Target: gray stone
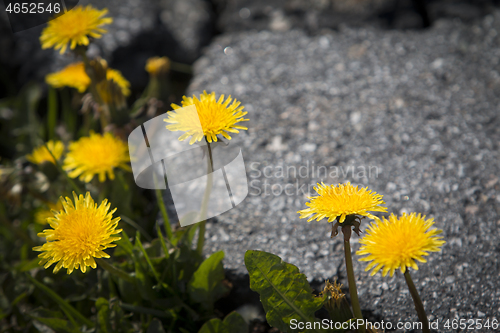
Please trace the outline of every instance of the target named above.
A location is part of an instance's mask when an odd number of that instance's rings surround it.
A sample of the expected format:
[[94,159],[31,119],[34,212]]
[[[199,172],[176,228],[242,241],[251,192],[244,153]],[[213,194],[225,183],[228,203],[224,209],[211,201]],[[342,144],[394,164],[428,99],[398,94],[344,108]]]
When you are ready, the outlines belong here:
[[220,13],[217,20],[218,28],[224,32],[231,32],[251,30],[267,30],[279,32],[287,31],[294,28],[302,29],[313,34],[319,33],[324,29],[339,29],[341,25],[346,25],[359,27],[364,26],[393,29],[418,29],[428,27],[441,18],[454,18],[467,22],[471,22],[491,13],[495,7],[495,1],[487,0],[463,0],[459,1],[443,0],[414,1],[410,0],[213,0]]
[[[243,258],[246,250],[255,249],[269,251],[298,266],[303,273],[320,282],[338,275],[346,285],[341,237],[330,239],[331,223],[300,220],[297,211],[306,208],[307,196],[314,194],[312,186],[321,181],[332,184],[350,181],[382,194],[390,212],[420,212],[434,219],[447,242],[440,253],[430,253],[427,263],[420,263],[418,271],[411,271],[415,283],[426,303],[427,314],[441,320],[482,311],[491,320],[500,306],[497,290],[500,289],[498,251],[500,203],[497,198],[500,185],[492,180],[500,174],[499,158],[500,126],[499,108],[500,74],[500,11],[471,26],[455,21],[441,21],[428,31],[406,32],[343,28],[339,31],[312,36],[296,30],[285,32],[247,32],[226,34],[216,39],[195,66],[195,76],[188,93],[199,93],[204,90],[231,95],[241,101],[248,112],[248,129],[232,137],[242,145],[249,183],[249,195],[239,206],[217,217],[208,230],[207,253],[225,249],[225,266],[240,274],[246,274]],[[392,278],[365,273],[366,263],[357,261],[358,256],[354,255],[362,306],[381,318],[395,322],[417,320],[410,294],[400,272]],[[226,243],[209,241],[222,228],[231,239]],[[316,145],[315,151],[300,149],[305,143]],[[388,289],[371,290],[370,286],[381,286],[387,282]],[[353,252],[360,247],[354,235]],[[369,222],[365,219],[362,224],[364,229]],[[230,46],[231,53],[223,52]]]
[[198,0],[185,0],[181,1],[161,0],[160,2],[161,12],[160,17],[163,24],[172,34],[189,56],[186,62],[191,62],[200,56],[201,49],[209,43],[214,34],[213,27],[213,14],[208,1]]

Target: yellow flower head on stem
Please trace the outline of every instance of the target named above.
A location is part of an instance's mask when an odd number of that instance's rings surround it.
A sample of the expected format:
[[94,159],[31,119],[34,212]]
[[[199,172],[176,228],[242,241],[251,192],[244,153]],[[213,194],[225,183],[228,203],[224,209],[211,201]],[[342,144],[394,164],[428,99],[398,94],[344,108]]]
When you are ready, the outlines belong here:
[[48,219],[51,229],[47,229],[37,235],[46,239],[46,243],[32,249],[39,252],[40,264],[46,269],[53,264],[57,263],[53,270],[55,274],[62,268],[66,268],[68,274],[79,268],[85,274],[88,265],[95,269],[96,265],[94,258],[110,258],[103,250],[116,246],[113,242],[122,238],[114,235],[121,233],[121,229],[116,229],[120,218],[111,218],[116,209],[109,212],[110,204],[106,199],[98,206],[87,191],[86,196],[73,194],[74,200],[61,198],[63,209],[55,213],[54,217]]
[[174,104],[171,105],[174,110],[191,105],[195,105],[197,114],[192,112],[188,109],[184,110],[174,111],[167,113],[168,118],[164,119],[164,121],[171,124],[166,126],[167,129],[173,131],[181,131],[185,133],[178,138],[181,142],[191,136],[190,144],[202,140],[204,136],[210,144],[213,141],[217,142],[217,135],[220,134],[230,141],[231,137],[228,133],[239,133],[238,129],[247,130],[248,128],[235,124],[250,120],[242,118],[248,113],[243,111],[244,108],[239,101],[233,100],[230,95],[224,102],[224,95],[221,95],[217,101],[215,95],[215,91],[208,95],[205,90],[198,99],[196,96],[190,97],[183,96],[182,106]]
[[95,175],[99,175],[99,181],[104,182],[107,174],[110,179],[114,179],[114,168],[121,168],[130,172],[128,149],[126,143],[112,135],[108,132],[103,135],[99,134],[91,133],[89,137],[82,137],[77,141],[70,144],[68,153],[64,161],[63,169],[68,171],[68,175],[72,178],[79,177],[80,181],[90,182]]
[[151,76],[159,76],[160,74],[164,74],[168,72],[170,68],[170,60],[166,57],[153,57],[148,59],[146,64],[145,69]]
[[393,214],[390,215],[389,220],[384,219],[373,224],[368,227],[366,236],[358,241],[362,245],[357,255],[369,255],[358,260],[362,261],[370,261],[369,265],[366,267],[366,271],[373,269],[371,275],[375,274],[382,268],[382,275],[386,276],[388,272],[392,278],[395,270],[399,268],[401,273],[405,273],[407,267],[411,267],[418,271],[418,267],[415,261],[426,262],[424,258],[430,252],[436,252],[440,251],[440,247],[445,243],[439,235],[442,231],[438,229],[429,230],[434,223],[432,218],[426,220],[425,217],[415,213],[408,214],[404,213],[401,217],[397,217]]
[[85,71],[85,67],[82,61],[81,62],[73,63],[67,66],[61,70],[47,75],[45,79],[48,84],[55,88],[69,87],[77,89],[81,94],[87,89],[90,84],[90,79]]
[[38,147],[34,149],[30,155],[27,155],[27,159],[32,163],[40,165],[46,162],[49,162],[54,164],[57,162],[54,160],[54,156],[58,160],[62,155],[64,151],[64,144],[60,141],[50,140],[44,145]]
[[318,195],[314,197],[309,197],[310,201],[306,204],[309,208],[299,211],[300,218],[308,218],[308,222],[315,219],[319,221],[326,217],[329,222],[333,222],[339,216],[339,223],[343,223],[348,215],[355,215],[366,216],[376,220],[377,217],[368,212],[370,211],[387,212],[387,208],[380,206],[386,203],[382,200],[382,196],[365,188],[360,188],[352,186],[348,181],[346,184],[340,184],[336,186],[332,185],[318,184],[314,188]]
[[98,10],[89,5],[85,7],[78,6],[56,18],[48,22],[48,26],[43,30],[40,39],[43,49],[54,47],[56,50],[59,49],[61,54],[65,53],[69,42],[71,49],[75,49],[77,45],[89,45],[89,37],[96,38],[100,38],[102,34],[108,32],[101,26],[112,23],[112,18],[108,18],[102,17],[107,14],[108,9]]
[[[45,81],[50,85],[55,88],[69,87],[77,89],[81,93],[85,92],[88,88],[91,82],[91,80],[85,70],[85,66],[83,62],[77,62],[69,65],[59,71],[47,75]],[[110,91],[109,87],[112,83],[116,85],[123,96],[127,96],[130,95],[130,83],[123,76],[120,71],[107,67],[107,63],[104,61],[106,66],[103,70],[105,71],[106,77],[101,83],[102,88],[100,94],[102,98],[110,102],[113,95]]]

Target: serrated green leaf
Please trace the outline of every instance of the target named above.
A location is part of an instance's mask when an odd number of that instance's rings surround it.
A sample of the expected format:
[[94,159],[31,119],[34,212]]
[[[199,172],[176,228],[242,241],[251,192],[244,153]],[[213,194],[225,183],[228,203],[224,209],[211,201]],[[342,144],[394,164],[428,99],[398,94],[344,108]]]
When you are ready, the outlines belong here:
[[199,333],[228,333],[226,328],[225,330],[225,326],[221,320],[217,318],[215,318],[206,322],[198,332]]
[[228,333],[248,333],[248,326],[247,324],[241,315],[237,312],[233,311],[224,318],[223,324],[227,327],[228,331]]
[[188,284],[188,293],[193,301],[201,303],[206,309],[212,309],[214,302],[220,298],[223,294],[227,292],[227,288],[222,283],[225,277],[222,261],[224,257],[224,251],[218,251],[202,262],[191,278]]
[[[300,273],[299,269],[293,265],[282,261],[281,258],[273,254],[262,251],[248,250],[245,255],[245,264],[250,276],[250,288],[260,294],[260,298],[266,313],[266,319],[270,325],[286,332],[291,331],[290,322],[293,318],[301,322],[312,322],[316,321],[314,313],[322,307],[324,301],[323,298],[315,297],[305,275]],[[312,332],[321,332],[321,330],[312,330]]]

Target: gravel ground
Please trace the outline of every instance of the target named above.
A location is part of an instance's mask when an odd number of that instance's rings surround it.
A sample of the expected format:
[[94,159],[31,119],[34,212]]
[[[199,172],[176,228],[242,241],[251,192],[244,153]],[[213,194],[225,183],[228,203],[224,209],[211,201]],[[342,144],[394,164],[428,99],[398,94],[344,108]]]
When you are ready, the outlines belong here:
[[[311,280],[322,281],[338,275],[346,284],[341,238],[329,239],[330,225],[323,221],[309,223],[298,218],[297,210],[303,209],[312,185],[319,181],[335,184],[348,181],[368,187],[383,195],[390,213],[420,212],[435,219],[437,228],[443,229],[446,242],[441,253],[430,254],[428,262],[412,273],[431,320],[439,320],[442,332],[445,319],[462,318],[493,319],[500,312],[500,266],[498,260],[500,228],[499,155],[500,131],[499,105],[500,11],[475,24],[464,25],[456,21],[438,21],[431,30],[401,32],[343,28],[338,32],[328,32],[312,37],[295,30],[283,33],[271,32],[247,32],[227,34],[215,40],[195,66],[195,75],[189,92],[213,91],[232,95],[244,103],[250,119],[249,130],[234,137],[242,144],[250,188],[249,196],[240,205],[208,224],[207,249],[210,253],[221,249],[226,251],[225,266],[238,274],[245,274],[244,254],[249,248],[269,251],[298,266]],[[371,277],[364,270],[366,264],[355,261],[362,307],[378,318],[394,322],[418,320],[403,277],[399,274],[393,278]],[[354,237],[354,250],[360,247]]]

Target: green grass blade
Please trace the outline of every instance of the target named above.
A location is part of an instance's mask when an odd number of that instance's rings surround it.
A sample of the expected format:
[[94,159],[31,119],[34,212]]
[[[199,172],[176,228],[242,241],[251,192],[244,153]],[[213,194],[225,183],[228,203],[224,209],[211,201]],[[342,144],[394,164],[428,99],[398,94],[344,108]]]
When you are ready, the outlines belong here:
[[159,285],[161,285],[161,282],[160,277],[158,273],[152,264],[152,263],[140,240],[140,236],[139,232],[137,232],[136,237],[136,243],[140,250],[144,256],[145,259]]
[[165,240],[162,233],[158,222],[156,225],[157,232],[158,234],[158,236],[160,240],[161,245],[165,254],[165,258],[168,259],[169,259],[170,255],[169,250],[166,245]]
[[57,119],[58,109],[57,92],[54,88],[50,87],[48,93],[48,99],[47,122],[47,136],[48,140],[53,140],[55,137],[55,131]]
[[172,238],[172,232],[169,218],[166,209],[165,204],[164,204],[160,189],[156,189],[155,192],[158,206],[161,212],[163,220],[164,220],[165,229],[167,234],[167,237],[170,241]]
[[82,324],[86,325],[88,327],[94,327],[94,323],[86,318],[78,311],[66,301],[51,289],[38,281],[31,276],[32,275],[27,274],[28,279],[38,288],[58,304],[63,311],[70,313],[72,317]]

